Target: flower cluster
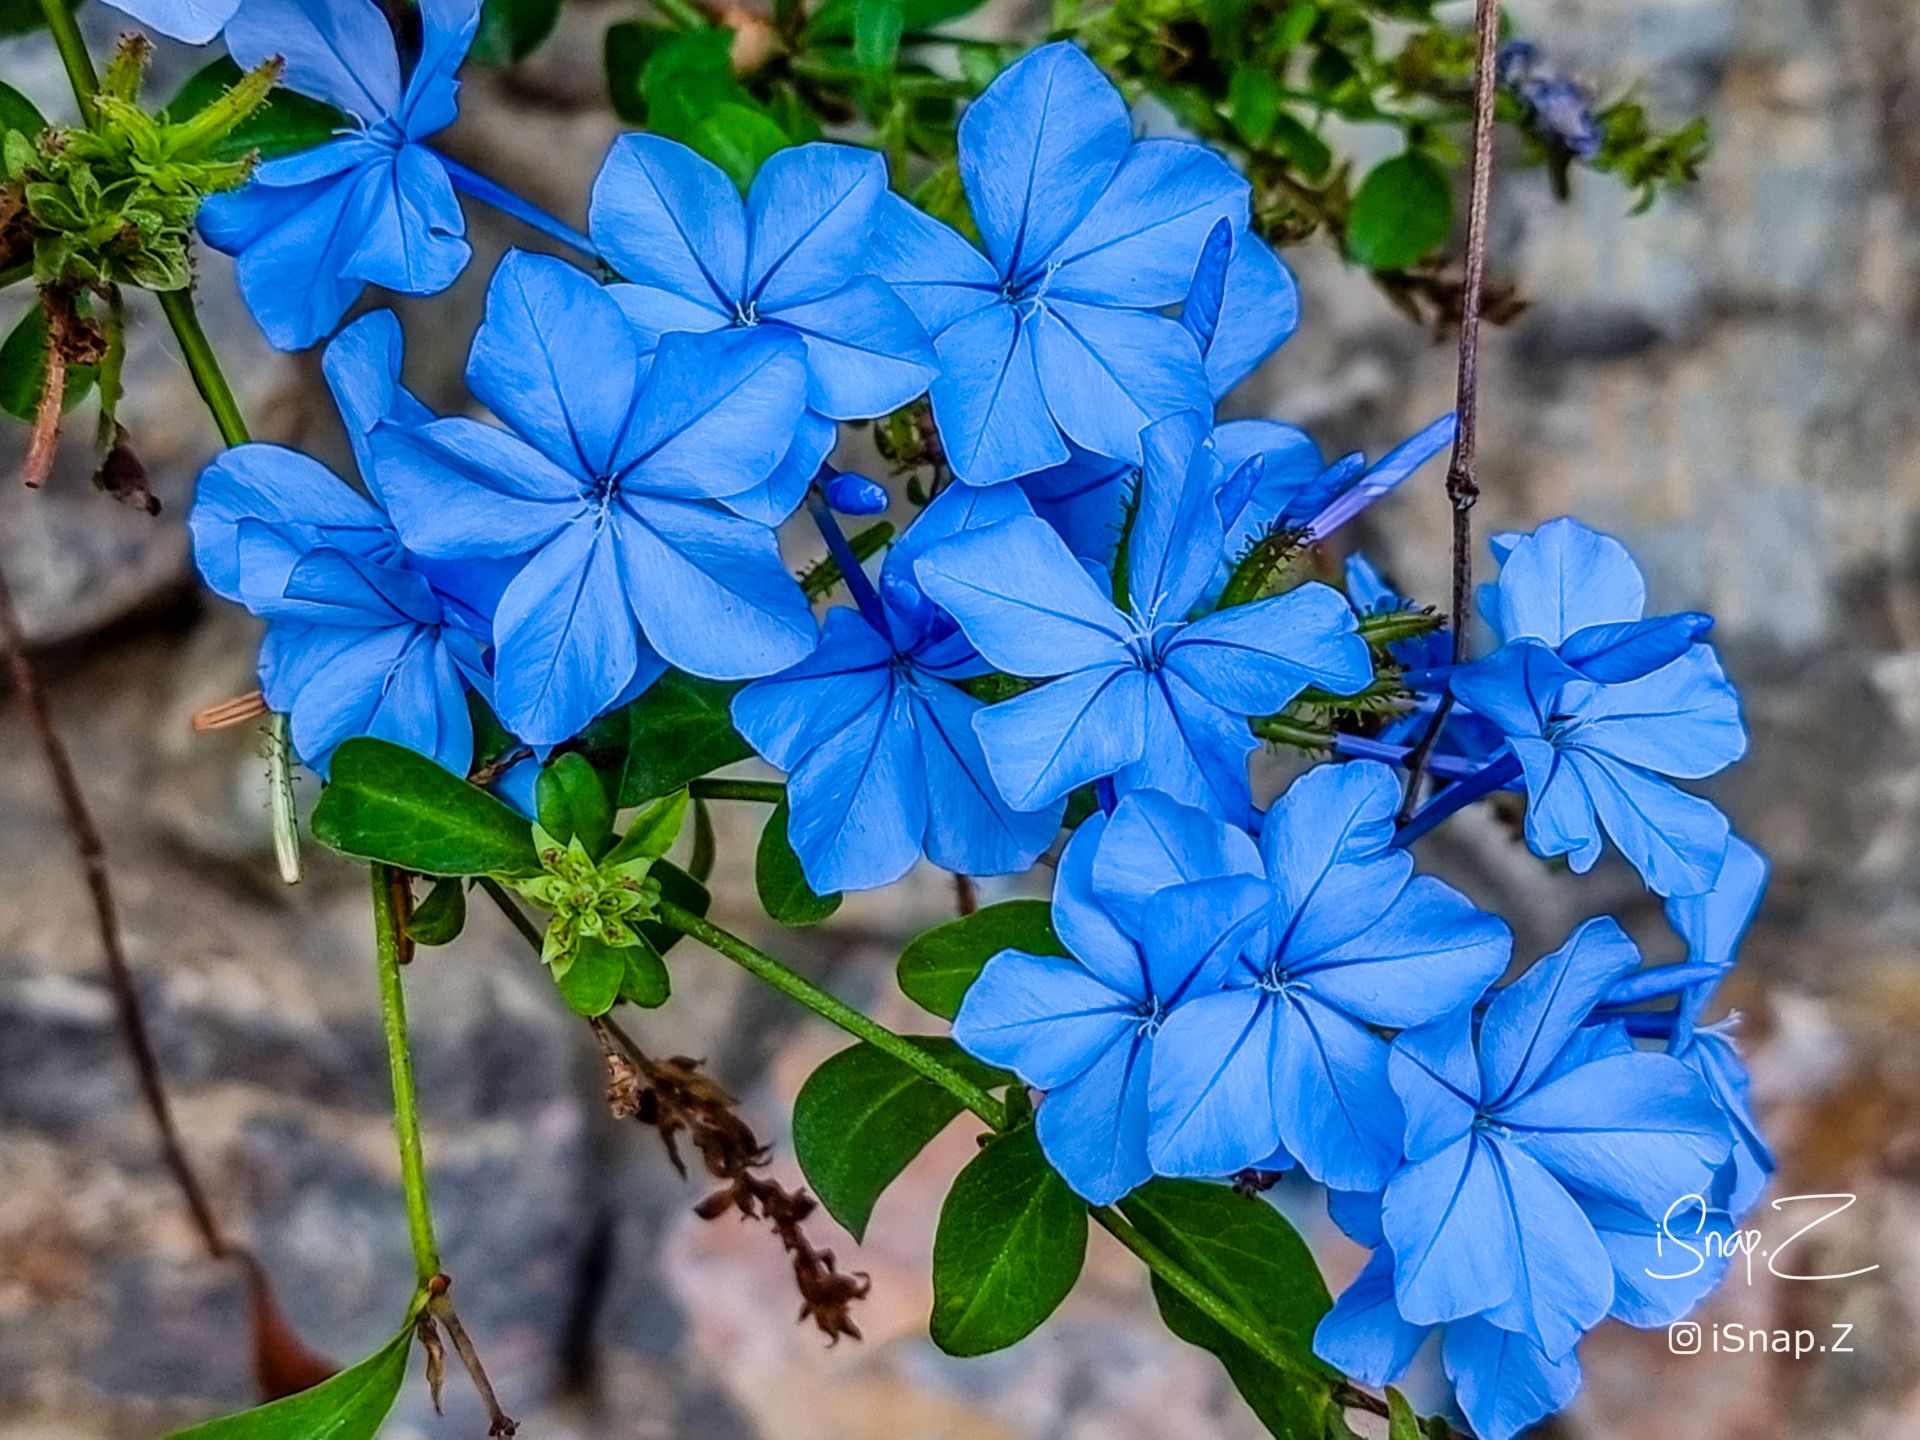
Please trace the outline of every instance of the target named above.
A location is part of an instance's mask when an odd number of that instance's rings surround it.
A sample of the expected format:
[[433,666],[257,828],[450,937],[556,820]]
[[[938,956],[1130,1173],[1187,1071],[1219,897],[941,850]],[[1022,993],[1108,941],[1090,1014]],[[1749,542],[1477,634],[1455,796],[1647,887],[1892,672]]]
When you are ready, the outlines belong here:
[[[401,386],[399,324],[377,311],[337,335],[324,358],[366,493],[289,449],[243,445],[207,469],[192,518],[208,584],[268,620],[261,682],[314,770],[349,736],[378,735],[468,774],[479,713],[544,757],[674,672],[726,686],[738,735],[786,775],[787,840],[815,892],[884,886],[925,858],[962,876],[1024,872],[1068,829],[1050,912],[1064,955],[1003,950],[979,971],[953,1024],[960,1046],[1037,1089],[1039,1146],[1078,1195],[1104,1205],[1155,1177],[1299,1169],[1329,1190],[1336,1220],[1375,1256],[1319,1328],[1319,1353],[1363,1381],[1387,1384],[1436,1327],[1464,1412],[1482,1436],[1503,1440],[1572,1396],[1579,1338],[1605,1317],[1662,1324],[1698,1299],[1711,1275],[1664,1284],[1644,1264],[1667,1217],[1725,1228],[1753,1203],[1770,1165],[1729,1034],[1701,1018],[1756,906],[1766,867],[1711,804],[1674,784],[1715,774],[1745,748],[1737,702],[1696,614],[1647,618],[1645,582],[1620,545],[1568,519],[1493,541],[1503,568],[1481,599],[1495,647],[1465,666],[1424,623],[1380,630],[1405,604],[1356,556],[1344,595],[1293,563],[1450,443],[1449,415],[1369,467],[1273,420],[1214,421],[1215,402],[1290,334],[1299,311],[1292,276],[1248,227],[1248,185],[1213,151],[1181,140],[1136,140],[1124,100],[1073,45],[1049,44],[1005,70],[960,122],[958,166],[980,245],[899,198],[878,153],[820,142],[775,153],[745,192],[690,148],[654,134],[616,140],[593,190],[589,240],[614,279],[515,251],[493,273],[465,379],[490,419],[434,415]],[[272,339],[300,346],[331,332],[366,283],[415,294],[445,288],[469,258],[447,164],[419,142],[449,122],[474,0],[427,0],[409,74],[373,1],[246,0],[227,32],[239,57],[284,53],[291,84],[340,106],[357,128],[269,166],[201,217]],[[1480,796],[1524,796],[1526,843],[1585,871],[1610,842],[1663,898],[1691,959],[1649,968],[1612,920],[1596,919],[1513,980],[1507,925],[1414,863],[1412,841]],[[636,985],[646,866],[555,838],[525,891],[564,918],[559,945],[597,1003]],[[831,464],[842,430],[925,398],[950,477],[868,573],[833,515],[885,509],[885,489]],[[1248,770],[1263,730],[1306,708],[1370,721],[1326,734],[1334,754],[1261,809]],[[850,600],[817,614],[780,553],[779,527],[805,509]],[[1396,768],[1435,724],[1437,795],[1416,809]]]

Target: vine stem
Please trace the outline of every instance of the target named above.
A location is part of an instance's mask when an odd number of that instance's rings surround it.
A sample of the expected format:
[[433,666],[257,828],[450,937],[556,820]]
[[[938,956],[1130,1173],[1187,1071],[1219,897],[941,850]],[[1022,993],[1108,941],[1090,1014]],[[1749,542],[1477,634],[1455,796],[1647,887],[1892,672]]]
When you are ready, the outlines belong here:
[[[1459,336],[1456,396],[1457,430],[1447,472],[1446,491],[1452,506],[1452,658],[1456,666],[1464,661],[1472,582],[1472,509],[1477,499],[1478,363],[1480,323],[1484,295],[1494,149],[1494,118],[1500,0],[1476,0],[1476,56],[1467,238]],[[1429,727],[1410,758],[1408,782],[1399,820],[1404,826],[1418,807],[1427,760],[1454,705],[1450,691],[1442,696]]]
[[697,799],[741,801],[777,805],[786,798],[785,785],[779,781],[703,777],[690,781],[689,790],[691,796]]
[[922,1048],[814,984],[772,956],[696,914],[664,898],[656,903],[656,917],[675,930],[701,943],[850,1034],[876,1047],[942,1087],[994,1130],[1006,1127],[1006,1110],[988,1092]]
[[442,1273],[430,1212],[425,1163],[401,969],[407,954],[401,896],[405,877],[390,867],[376,863],[370,867],[370,874],[383,1033],[388,1054],[395,1127],[410,1236],[417,1276],[423,1286]]

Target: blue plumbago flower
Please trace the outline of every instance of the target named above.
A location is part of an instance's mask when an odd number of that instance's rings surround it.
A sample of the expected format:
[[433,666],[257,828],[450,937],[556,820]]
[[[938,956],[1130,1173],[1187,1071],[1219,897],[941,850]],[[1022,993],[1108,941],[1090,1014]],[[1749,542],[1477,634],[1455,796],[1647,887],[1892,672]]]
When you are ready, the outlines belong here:
[[805,404],[806,368],[802,344],[791,337],[671,335],[647,358],[631,326],[601,286],[560,261],[514,251],[503,261],[490,286],[486,316],[473,342],[466,378],[472,393],[510,428],[504,430],[460,417],[382,426],[374,434],[382,492],[408,548],[434,558],[525,557],[494,614],[496,709],[504,723],[532,745],[569,739],[631,687],[647,643],[671,665],[705,678],[744,679],[782,671],[811,652],[818,636],[805,596],[783,566],[772,529],[729,508],[732,497],[763,483],[785,455]]
[[212,41],[234,16],[242,0],[107,0],[111,5],[152,30],[188,44],[201,45]]
[[[1745,1215],[1757,1201],[1776,1165],[1752,1111],[1749,1079],[1733,1038],[1737,1015],[1705,1027],[1698,1022],[1718,989],[1718,980],[1706,980],[1689,987],[1681,997],[1669,1051],[1697,1072],[1722,1110],[1733,1133],[1732,1174],[1726,1207],[1736,1219]],[[1766,860],[1748,843],[1736,835],[1729,840],[1725,863],[1712,888],[1701,895],[1671,898],[1665,906],[1669,921],[1687,942],[1689,963],[1708,965],[1724,973],[1732,968],[1740,942],[1757,912],[1768,878]]]
[[1496,62],[1499,81],[1527,106],[1544,136],[1579,159],[1590,160],[1599,153],[1604,138],[1593,108],[1593,96],[1588,89],[1552,67],[1536,44],[1525,41],[1511,41],[1501,47]]
[[1685,1197],[1708,1197],[1733,1143],[1720,1110],[1694,1071],[1670,1055],[1633,1050],[1622,1026],[1584,1023],[1613,984],[1640,966],[1639,954],[1614,921],[1599,918],[1580,927],[1564,947],[1501,991],[1488,1006],[1475,1043],[1470,1011],[1403,1033],[1394,1040],[1388,1073],[1406,1114],[1405,1160],[1384,1186],[1383,1232],[1394,1259],[1394,1296],[1399,1315],[1418,1326],[1478,1317],[1528,1338],[1552,1361],[1563,1357],[1615,1304],[1614,1260],[1584,1205],[1593,1200],[1653,1225]]
[[244,189],[207,200],[198,222],[207,243],[237,258],[239,288],[269,341],[283,349],[302,349],[331,332],[368,283],[413,296],[438,293],[452,283],[470,259],[463,216],[445,162],[421,142],[453,122],[459,71],[478,24],[480,0],[421,0],[422,47],[404,84],[394,34],[375,0],[248,0],[227,26],[227,48],[243,69],[283,56],[287,88],[331,103],[357,120],[360,126],[310,150],[266,161]]
[[[304,763],[324,777],[332,751],[346,738],[368,734],[415,749],[464,776],[474,744],[465,691],[491,688],[483,655],[495,585],[484,575],[458,575],[407,552],[381,509],[313,459],[279,446],[249,443],[228,451],[202,473],[189,523],[201,572],[211,588],[269,621],[260,656],[262,687],[269,706],[290,715],[293,747]],[[378,312],[349,327],[327,351],[324,370],[365,468],[364,430],[382,411],[408,413],[417,403],[396,385],[399,329],[391,313]]]
[[1184,882],[1222,875],[1259,873],[1260,859],[1248,835],[1157,792],[1139,791],[1121,800],[1110,817],[1096,814],[1084,821],[1060,856],[1053,897],[1052,922],[1070,957],[1045,957],[1008,949],[990,959],[966,996],[952,1029],[957,1042],[983,1060],[1012,1069],[1027,1083],[1046,1091],[1037,1108],[1037,1136],[1049,1160],[1079,1195],[1095,1204],[1111,1203],[1150,1178],[1148,1086],[1162,1022],[1206,983],[1165,949],[1157,954],[1142,943],[1150,899]]
[[1566,853],[1574,870],[1583,874],[1599,859],[1604,831],[1655,892],[1664,896],[1701,894],[1717,879],[1727,848],[1729,823],[1711,803],[1676,788],[1666,777],[1701,779],[1740,759],[1747,745],[1736,696],[1710,646],[1692,645],[1682,655],[1639,679],[1606,685],[1582,677],[1541,641],[1520,639],[1453,675],[1450,686],[1462,702],[1501,730],[1523,773],[1528,796],[1525,837],[1535,853],[1547,858]]
[[954,485],[929,505],[886,558],[873,614],[844,606],[828,612],[819,649],[791,669],[747,685],[734,699],[732,711],[737,729],[762,756],[789,772],[789,838],[812,887],[822,893],[881,886],[900,878],[923,855],[952,872],[974,875],[1010,873],[1028,868],[1058,832],[1064,801],[1029,813],[1012,809],[994,786],[972,722],[985,705],[951,681],[986,669],[965,639],[920,589],[913,574],[918,557],[937,541],[1028,510],[1012,487],[983,491]]
[[920,582],[992,666],[1024,678],[1059,678],[984,711],[975,722],[995,781],[1017,809],[1040,809],[1091,780],[1112,775],[1119,790],[1158,789],[1239,823],[1251,810],[1246,757],[1257,745],[1246,718],[1280,710],[1310,684],[1348,695],[1371,681],[1371,663],[1350,608],[1338,592],[1318,583],[1189,622],[1186,618],[1217,572],[1222,549],[1215,460],[1204,443],[1206,420],[1190,411],[1149,427],[1137,510],[1127,541],[1125,598],[1117,604],[1045,523],[1020,515],[934,546],[919,564]]
[[1158,1039],[1150,1096],[1150,1156],[1163,1174],[1222,1175],[1250,1166],[1278,1168],[1291,1155],[1316,1179],[1340,1189],[1378,1188],[1400,1161],[1400,1116],[1388,1075],[1388,1043],[1375,1031],[1422,1024],[1472,1005],[1507,965],[1512,938],[1504,924],[1434,877],[1414,876],[1412,856],[1392,845],[1401,784],[1384,764],[1359,762],[1317,767],[1296,781],[1268,812],[1260,832],[1260,870],[1186,885],[1157,898],[1147,912],[1145,948],[1153,963],[1196,977],[1193,998],[1168,1016]]
[[[1206,239],[1217,221],[1229,220],[1234,238],[1223,304],[1256,316],[1270,300],[1284,307],[1284,325],[1268,328],[1275,345],[1297,309],[1290,276],[1258,241],[1246,236],[1248,185],[1221,157],[1196,144],[1169,140],[1134,141],[1126,102],[1083,53],[1064,42],[1041,47],[1004,71],[962,117],[958,141],[961,178],[986,246],[984,256],[954,231],[894,197],[884,204],[877,266],[933,337],[941,375],[930,386],[934,413],[953,471],[970,484],[989,484],[1049,468],[1069,459],[1068,441],[1097,454],[1139,463],[1141,429],[1176,412],[1208,409],[1213,390],[1194,334],[1164,312],[1187,298]],[[1264,341],[1256,337],[1222,351],[1221,373],[1241,370]]]
[[1712,627],[1712,617],[1692,611],[1645,619],[1646,589],[1644,578],[1624,545],[1570,517],[1547,522],[1531,534],[1497,533],[1489,543],[1502,566],[1497,581],[1480,589],[1479,608],[1501,641],[1531,639],[1549,647],[1584,679],[1612,683],[1637,679],[1682,656]]
[[[806,346],[810,410],[830,420],[868,418],[889,412],[924,392],[937,370],[932,344],[913,314],[887,284],[871,275],[876,207],[888,190],[886,161],[877,152],[823,142],[782,150],[762,165],[744,202],[726,173],[682,144],[659,136],[629,135],[616,140],[594,186],[589,229],[599,250],[627,281],[610,292],[651,343],[662,334],[732,329],[797,338]],[[826,452],[822,450],[797,478],[790,511]]]

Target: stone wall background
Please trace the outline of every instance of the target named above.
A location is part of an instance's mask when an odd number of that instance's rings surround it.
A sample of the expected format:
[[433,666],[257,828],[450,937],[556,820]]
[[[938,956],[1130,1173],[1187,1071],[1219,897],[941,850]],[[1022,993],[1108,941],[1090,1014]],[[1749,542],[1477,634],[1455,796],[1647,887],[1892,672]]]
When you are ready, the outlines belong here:
[[[1920,12],[1907,0],[1514,0],[1518,24],[1591,79],[1639,78],[1664,117],[1709,110],[1718,144],[1703,184],[1632,222],[1612,184],[1592,181],[1556,208],[1536,176],[1500,184],[1495,265],[1536,303],[1485,348],[1483,532],[1574,511],[1630,541],[1663,608],[1708,608],[1748,709],[1754,753],[1718,790],[1739,827],[1773,857],[1776,879],[1736,980],[1761,1106],[1784,1163],[1776,1193],[1853,1192],[1859,1203],[1801,1245],[1812,1270],[1874,1272],[1826,1284],[1734,1279],[1700,1317],[1761,1325],[1854,1324],[1851,1354],[1673,1359],[1662,1337],[1609,1328],[1585,1347],[1588,1386],[1559,1433],[1595,1437],[1920,1437],[1920,751],[1920,389]],[[1034,1342],[986,1361],[945,1360],[923,1338],[931,1217],[966,1138],[946,1135],[881,1203],[866,1246],[837,1236],[842,1261],[873,1276],[864,1343],[829,1349],[796,1325],[780,1257],[758,1227],[699,1221],[652,1137],[603,1117],[594,1056],[505,929],[480,912],[457,950],[423,955],[410,976],[441,1237],[466,1315],[525,1434],[688,1440],[1042,1440],[1255,1436],[1213,1363],[1160,1332],[1136,1267],[1097,1237],[1082,1290]],[[213,437],[156,316],[146,315],[131,368],[129,418],[168,510],[155,524],[87,490],[75,447],[43,496],[0,483],[0,560],[22,597],[62,719],[107,832],[133,956],[186,1130],[230,1223],[253,1240],[306,1338],[340,1358],[372,1347],[409,1288],[360,879],[319,855],[300,890],[271,878],[260,764],[246,735],[191,736],[188,715],[251,684],[253,623],[195,594],[180,522]],[[140,1438],[249,1399],[240,1277],[203,1261],[165,1180],[115,1038],[80,888],[16,706],[0,709],[0,1440]],[[1387,444],[1450,404],[1452,360],[1326,254],[1297,252],[1308,303],[1302,331],[1237,406],[1308,423],[1333,446]],[[471,78],[453,150],[574,219],[613,125],[597,106],[599,31],[626,7],[573,0],[562,34],[517,73]],[[837,1041],[712,959],[678,961],[674,1007],[637,1025],[643,1045],[704,1056],[773,1138],[802,1077]],[[1462,824],[1444,861],[1456,877],[1512,915],[1525,953],[1539,954],[1584,915],[1615,908],[1655,947],[1672,945],[1631,876],[1604,866],[1581,882],[1554,881],[1489,825]],[[313,359],[272,356],[253,336],[219,256],[204,259],[202,289],[211,324],[261,434],[342,458]],[[887,1007],[891,954],[949,902],[944,883],[924,875],[780,945],[832,986]],[[429,402],[458,407],[461,354],[492,257],[524,236],[475,209],[479,262],[411,334],[410,378]],[[1416,594],[1441,593],[1446,515],[1435,468],[1377,515],[1367,542]],[[396,1438],[480,1433],[457,1383],[445,1422],[411,1384],[389,1430]],[[64,87],[43,45],[0,44],[5,76],[51,106]],[[1277,1192],[1342,1273],[1355,1261],[1299,1193]],[[742,893],[753,834],[726,816],[723,864]],[[751,932],[750,898],[734,892],[721,905]],[[89,7],[97,39],[115,18]]]

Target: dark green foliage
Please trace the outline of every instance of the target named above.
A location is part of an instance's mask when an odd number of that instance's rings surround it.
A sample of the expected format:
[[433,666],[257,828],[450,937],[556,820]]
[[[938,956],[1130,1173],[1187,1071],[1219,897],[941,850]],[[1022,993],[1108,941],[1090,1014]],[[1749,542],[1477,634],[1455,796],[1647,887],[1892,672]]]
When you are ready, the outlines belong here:
[[483,65],[505,65],[522,59],[533,52],[554,30],[560,13],[562,0],[483,0],[479,26],[468,58]]
[[167,1440],[373,1440],[393,1405],[406,1374],[415,1329],[411,1320],[374,1354],[309,1389],[271,1403],[175,1432]]
[[1038,955],[1064,955],[1068,953],[1053,931],[1048,903],[1038,900],[1016,900],[997,904],[924,932],[907,945],[898,962],[898,980],[903,993],[925,1009],[945,1019],[953,1020],[967,991],[987,961],[1002,950],[1015,949]]
[[1445,244],[1452,224],[1453,194],[1447,175],[1431,157],[1418,151],[1409,151],[1380,163],[1370,170],[1355,193],[1347,222],[1346,247],[1350,257],[1372,270],[1404,270],[1427,258]]
[[467,914],[465,882],[458,878],[445,878],[435,882],[425,899],[416,906],[406,924],[405,933],[419,945],[440,946],[453,942],[463,930]]
[[691,780],[751,755],[751,749],[732,727],[729,706],[738,685],[699,679],[671,670],[624,711],[626,755],[619,790],[620,805],[636,805],[686,786]]
[[[47,376],[48,338],[46,311],[40,303],[31,304],[0,347],[0,409],[22,420],[34,420]],[[63,410],[70,410],[85,399],[95,385],[97,366],[71,363],[67,367]]]
[[840,907],[841,897],[837,892],[822,896],[812,890],[786,833],[791,812],[784,800],[771,813],[757,848],[755,875],[759,901],[769,917],[784,925],[800,928],[817,924],[832,915]]
[[336,851],[355,858],[379,861],[418,873],[437,876],[532,875],[541,869],[528,822],[488,793],[455,776],[419,753],[372,737],[347,740],[333,754],[328,783],[312,815],[314,837]]

